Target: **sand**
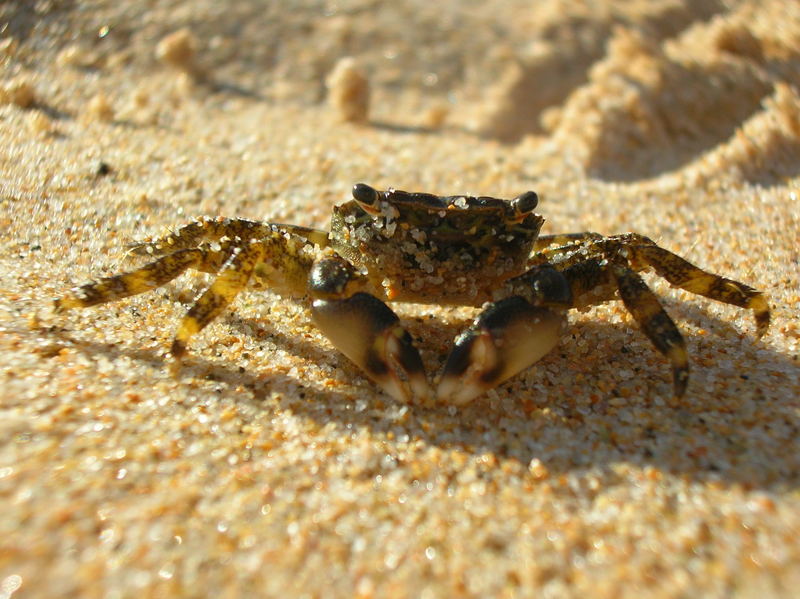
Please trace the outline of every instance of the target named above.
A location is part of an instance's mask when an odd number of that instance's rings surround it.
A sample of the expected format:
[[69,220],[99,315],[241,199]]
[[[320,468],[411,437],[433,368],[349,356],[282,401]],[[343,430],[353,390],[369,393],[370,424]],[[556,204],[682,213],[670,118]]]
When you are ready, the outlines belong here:
[[[798,267],[800,236],[800,5],[787,1],[508,2],[303,3],[98,1],[0,4],[0,597],[289,597],[791,597],[800,583],[800,344]],[[618,301],[572,315],[561,345],[541,362],[464,408],[405,406],[386,396],[316,331],[303,304],[261,292],[243,293],[232,310],[194,339],[184,369],[171,374],[165,355],[179,318],[209,277],[190,273],[150,294],[60,316],[52,314],[51,300],[75,285],[129,268],[125,243],[160,234],[200,215],[239,216],[325,228],[330,211],[359,180],[380,188],[511,197],[531,188],[539,192],[546,231],[640,232],[699,265],[768,292],[774,315],[770,331],[756,340],[751,314],[647,279],[685,335],[692,362],[687,396],[673,400],[669,370]],[[470,322],[475,310],[397,305],[431,373],[440,368],[453,338]]]

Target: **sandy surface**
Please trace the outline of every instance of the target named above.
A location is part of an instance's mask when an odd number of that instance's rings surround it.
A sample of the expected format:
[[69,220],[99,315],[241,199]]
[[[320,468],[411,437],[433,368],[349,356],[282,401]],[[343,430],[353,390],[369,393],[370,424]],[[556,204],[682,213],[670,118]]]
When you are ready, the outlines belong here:
[[[0,597],[350,596],[413,597],[531,596],[791,597],[800,583],[800,343],[798,270],[800,230],[800,4],[788,1],[721,1],[549,2],[430,3],[332,2],[272,3],[53,1],[0,4]],[[538,190],[547,231],[642,232],[694,262],[768,292],[773,310],[772,329],[757,341],[751,315],[648,279],[686,336],[693,371],[685,399],[672,401],[669,369],[617,302],[573,315],[561,346],[535,366],[463,409],[406,407],[386,397],[314,329],[303,305],[264,293],[244,293],[232,311],[194,339],[187,365],[173,377],[163,355],[185,306],[208,279],[191,273],[151,294],[56,318],[49,301],[70,287],[126,268],[124,243],[159,234],[200,214],[238,216],[325,227],[330,209],[359,181],[411,190],[511,197],[531,188]],[[475,311],[398,305],[431,373],[440,368],[452,340]],[[326,102],[325,80],[345,55],[371,85],[370,111],[364,124],[340,122],[341,109]]]

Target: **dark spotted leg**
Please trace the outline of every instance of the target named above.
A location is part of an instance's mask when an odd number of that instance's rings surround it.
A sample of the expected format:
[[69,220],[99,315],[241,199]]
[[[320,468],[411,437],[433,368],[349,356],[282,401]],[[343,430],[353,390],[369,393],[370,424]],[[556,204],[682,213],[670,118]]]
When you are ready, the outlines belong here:
[[535,268],[508,283],[506,290],[514,295],[490,304],[477,318],[472,326],[458,337],[443,370],[437,390],[437,398],[456,406],[465,404],[535,363],[552,350],[559,341],[565,320],[563,310],[570,307],[571,295],[566,279],[552,268]]
[[279,225],[240,218],[217,218],[201,217],[160,238],[131,243],[127,246],[130,254],[158,256],[175,252],[179,250],[195,248],[204,242],[218,241],[224,238],[245,242],[252,239],[268,238],[278,230],[287,231],[322,247],[327,245],[327,232],[294,225]]
[[170,351],[176,359],[184,354],[189,340],[220,314],[247,285],[254,273],[267,285],[274,285],[278,292],[299,295],[304,294],[313,259],[302,250],[304,242],[285,236],[281,230],[270,230],[265,238],[244,243],[240,240],[224,240],[217,244],[202,243],[198,248],[180,250],[162,257],[143,267],[76,288],[67,295],[55,300],[55,308],[58,312],[74,308],[89,307],[145,292],[165,284],[190,268],[218,275],[212,284],[195,302],[181,321]]
[[756,290],[742,283],[707,272],[676,255],[654,244],[648,245],[633,245],[634,255],[647,264],[653,267],[655,271],[673,285],[688,291],[722,302],[753,310],[759,338],[765,333],[770,323],[770,312],[768,303],[762,292]]
[[171,348],[172,355],[178,358],[184,353],[189,340],[218,316],[248,284],[253,276],[260,278],[264,284],[279,293],[296,296],[305,294],[308,275],[313,263],[312,257],[302,251],[303,243],[293,238],[287,238],[280,229],[268,231],[264,238],[252,240],[243,244],[239,241],[230,247],[228,260],[222,264],[214,281],[195,302],[181,321]]
[[312,267],[309,279],[309,290],[313,298],[312,317],[317,326],[341,352],[357,365],[392,397],[405,403],[428,403],[430,393],[427,379],[421,359],[408,332],[400,325],[398,317],[386,304],[371,294],[361,291],[364,282],[349,263],[336,255],[321,259]]
[[234,219],[201,217],[160,238],[132,242],[127,245],[128,253],[132,255],[149,256],[156,256],[167,255],[180,250],[196,248],[204,242],[218,241],[224,237],[233,238],[237,236],[247,240],[257,233],[259,228],[264,226],[256,222],[243,219]]
[[263,262],[267,254],[267,246],[264,242],[253,241],[243,246],[233,248],[230,257],[225,263],[212,283],[195,301],[182,319],[171,346],[170,352],[174,358],[178,359],[185,353],[188,342],[192,336],[198,333],[221,313],[247,285],[257,265]]
[[621,299],[642,330],[658,350],[670,360],[673,373],[674,397],[682,397],[686,390],[689,374],[688,357],[683,338],[675,324],[663,308],[655,295],[636,272],[625,266],[613,265],[611,270],[616,281]]
[[56,313],[72,309],[94,306],[150,291],[169,282],[190,268],[210,272],[216,272],[228,257],[229,248],[215,250],[205,243],[197,248],[177,251],[135,270],[106,278],[74,288],[66,295],[53,301]]

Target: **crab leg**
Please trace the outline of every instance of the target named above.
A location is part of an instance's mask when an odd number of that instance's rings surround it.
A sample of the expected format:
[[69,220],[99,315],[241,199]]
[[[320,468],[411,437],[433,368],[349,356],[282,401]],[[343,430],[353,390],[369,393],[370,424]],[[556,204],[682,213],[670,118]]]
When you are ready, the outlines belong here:
[[217,218],[201,217],[160,238],[133,242],[127,245],[130,254],[145,256],[159,256],[176,252],[182,250],[196,248],[204,242],[218,241],[224,238],[248,240],[268,235],[273,231],[270,223],[263,223],[240,218]]
[[321,247],[328,246],[328,237],[326,232],[306,227],[254,221],[242,218],[217,218],[201,217],[160,238],[128,244],[129,253],[133,255],[152,256],[159,256],[173,253],[180,250],[196,248],[204,242],[227,240],[235,240],[246,241],[271,237],[277,231],[283,231],[295,235]]
[[634,253],[649,265],[661,276],[674,286],[722,302],[753,310],[759,338],[766,332],[770,321],[770,313],[767,301],[762,293],[744,284],[721,276],[706,272],[677,255],[654,244],[634,246]]
[[241,240],[224,240],[217,246],[202,242],[198,247],[181,249],[134,270],[75,288],[69,294],[55,300],[54,307],[57,312],[101,304],[146,292],[165,284],[191,268],[217,275],[213,282],[191,307],[181,321],[171,347],[172,356],[179,359],[185,352],[190,338],[200,331],[219,315],[248,284],[253,276],[259,277],[278,291],[295,295],[303,295],[313,259],[300,251],[304,241],[286,237],[281,229],[270,227],[263,238],[253,239],[243,245]]
[[220,270],[213,282],[195,302],[183,318],[176,333],[171,349],[171,354],[176,358],[183,356],[190,337],[200,331],[218,316],[248,284],[253,276],[259,277],[279,292],[300,295],[304,292],[305,282],[313,262],[312,258],[300,252],[301,242],[286,238],[280,230],[271,230],[265,238],[252,240],[247,244],[234,246],[230,253],[230,257]]
[[[569,283],[573,295],[572,308],[582,308],[614,299],[614,293],[618,291],[621,299],[640,327],[659,351],[669,359],[672,365],[675,397],[680,397],[685,393],[688,381],[688,360],[684,341],[677,327],[664,310],[657,298],[637,273],[651,267],[674,286],[719,301],[753,310],[759,336],[765,332],[769,324],[770,316],[768,303],[762,293],[742,283],[704,271],[673,253],[658,246],[647,237],[632,233],[597,239],[591,234],[575,234],[585,238],[584,242],[545,250],[535,256],[546,262],[552,260],[552,265],[562,273]],[[570,236],[557,236],[565,239]],[[594,257],[587,259],[586,254]]]
[[612,267],[612,272],[616,280],[621,299],[642,330],[658,350],[669,359],[672,365],[674,397],[682,397],[686,390],[689,374],[688,357],[684,340],[676,325],[663,308],[655,295],[637,273],[626,267],[616,265]]
[[[587,291],[592,291],[590,281],[599,273],[599,279],[610,277],[602,268],[598,270],[595,260],[586,260],[585,255],[597,255],[624,261],[633,270],[638,272],[650,267],[674,286],[714,300],[753,310],[758,336],[762,336],[768,328],[770,320],[769,305],[763,293],[740,282],[705,271],[672,252],[660,247],[648,237],[634,233],[603,237],[595,233],[582,233],[542,236],[536,244],[536,249],[547,248],[531,257],[531,265],[551,264],[566,275],[568,271],[573,271],[569,278],[578,299],[579,294],[575,289],[576,280]],[[591,303],[599,303],[613,298],[602,296],[596,289],[593,293],[597,296]],[[547,247],[552,244],[570,242],[558,247]]]
[[564,269],[562,273],[569,283],[573,294],[573,307],[580,308],[601,303],[613,299],[616,292],[641,329],[654,345],[658,351],[670,360],[672,366],[674,395],[678,398],[685,393],[689,375],[688,358],[684,341],[677,327],[663,308],[656,296],[637,273],[628,265],[628,261],[620,256],[616,256],[612,265],[603,257],[576,262]]
[[70,309],[94,306],[150,291],[169,282],[190,268],[208,272],[216,272],[229,256],[230,248],[215,250],[203,243],[200,247],[180,250],[163,257],[135,270],[106,278],[74,288],[66,295],[55,300],[54,305],[56,312],[62,312]]
[[361,290],[364,286],[364,282],[349,263],[337,256],[329,256],[317,262],[312,269],[309,279],[309,287],[313,300],[311,312],[315,324],[341,352],[357,365],[391,396],[405,403],[426,403],[430,394],[428,383],[420,356],[409,334],[399,323],[399,318],[385,303],[374,296]]
[[265,246],[260,243],[254,242],[242,247],[238,247],[233,250],[230,259],[226,262],[213,282],[195,301],[182,319],[171,346],[170,352],[174,358],[178,359],[185,353],[188,342],[191,337],[200,331],[212,321],[231,303],[238,293],[246,287],[257,264],[263,261],[265,254]]

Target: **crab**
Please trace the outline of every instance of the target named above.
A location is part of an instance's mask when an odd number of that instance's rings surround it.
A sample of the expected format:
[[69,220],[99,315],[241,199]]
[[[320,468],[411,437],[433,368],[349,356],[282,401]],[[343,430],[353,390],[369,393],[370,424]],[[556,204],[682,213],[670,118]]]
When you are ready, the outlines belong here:
[[[539,236],[544,219],[534,212],[539,196],[530,190],[511,200],[460,195],[443,196],[390,189],[381,192],[361,182],[352,188],[352,199],[333,208],[329,231],[235,218],[201,218],[164,237],[131,245],[131,253],[156,258],[140,268],[77,287],[55,301],[56,312],[88,307],[139,294],[162,286],[190,268],[215,275],[209,287],[198,297],[180,322],[169,352],[177,362],[185,355],[190,339],[224,311],[247,286],[307,300],[313,321],[334,345],[389,395],[403,402],[429,405],[434,402],[464,405],[540,360],[559,343],[568,312],[620,298],[650,342],[671,362],[674,397],[685,395],[690,371],[684,338],[639,273],[651,269],[675,287],[753,311],[759,337],[769,328],[770,311],[763,293],[739,282],[703,270],[637,233],[606,236],[591,232]],[[413,339],[386,302],[407,302],[478,307],[482,309],[471,325],[457,337],[433,392]]]

